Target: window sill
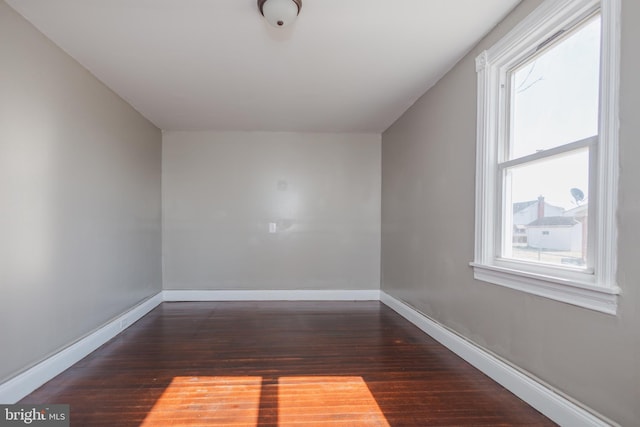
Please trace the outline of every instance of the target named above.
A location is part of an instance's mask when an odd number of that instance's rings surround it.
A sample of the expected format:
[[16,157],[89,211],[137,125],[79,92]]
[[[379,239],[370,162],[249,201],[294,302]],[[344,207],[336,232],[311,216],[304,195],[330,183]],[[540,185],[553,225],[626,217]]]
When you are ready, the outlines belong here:
[[620,292],[619,288],[613,289],[595,286],[591,284],[561,278],[553,277],[501,267],[474,263],[469,263],[474,269],[474,279],[502,286],[573,305],[612,315],[616,315],[618,296]]

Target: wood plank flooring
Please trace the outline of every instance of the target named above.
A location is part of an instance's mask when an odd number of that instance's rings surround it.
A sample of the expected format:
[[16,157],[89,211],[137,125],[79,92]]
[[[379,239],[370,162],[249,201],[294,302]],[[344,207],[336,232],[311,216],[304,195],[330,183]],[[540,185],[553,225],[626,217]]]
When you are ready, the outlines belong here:
[[196,302],[192,303],[164,303],[114,339],[25,398],[20,403],[70,404],[72,426],[458,426],[554,425],[553,423],[379,302]]

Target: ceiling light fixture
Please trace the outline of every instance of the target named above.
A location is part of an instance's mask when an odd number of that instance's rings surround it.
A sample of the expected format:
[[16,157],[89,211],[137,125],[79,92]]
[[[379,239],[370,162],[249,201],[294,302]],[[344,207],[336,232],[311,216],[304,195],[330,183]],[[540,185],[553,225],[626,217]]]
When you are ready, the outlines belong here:
[[294,22],[302,7],[302,0],[257,0],[258,6],[261,13],[270,24],[275,27],[284,27]]

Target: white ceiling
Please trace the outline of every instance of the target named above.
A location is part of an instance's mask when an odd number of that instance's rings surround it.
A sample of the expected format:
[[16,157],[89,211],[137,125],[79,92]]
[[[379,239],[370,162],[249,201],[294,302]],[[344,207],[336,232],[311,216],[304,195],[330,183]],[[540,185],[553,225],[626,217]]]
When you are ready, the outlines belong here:
[[284,29],[270,28],[259,13],[255,0],[5,0],[58,45],[160,128],[166,130],[242,130],[340,132],[382,132],[390,125],[521,0],[303,0],[302,11],[296,23]]

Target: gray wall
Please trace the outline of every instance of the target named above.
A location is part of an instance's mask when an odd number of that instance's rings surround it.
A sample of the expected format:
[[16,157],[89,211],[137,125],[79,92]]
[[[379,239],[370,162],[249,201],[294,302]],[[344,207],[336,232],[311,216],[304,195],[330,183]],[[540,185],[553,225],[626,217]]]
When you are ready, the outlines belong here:
[[[379,289],[380,229],[380,135],[365,134],[165,132],[163,136],[163,229],[164,289],[286,289]],[[277,223],[278,232],[269,234],[269,223]]]
[[623,291],[617,316],[606,315],[474,280],[470,263],[474,250],[474,185],[476,122],[476,76],[474,59],[483,50],[489,47],[538,5],[541,1],[525,0],[474,49],[383,134],[382,251],[383,290],[562,391],[622,425],[636,425],[640,417],[640,264],[638,260],[640,236],[640,193],[636,188],[640,179],[640,145],[637,140],[640,133],[640,57],[637,52],[640,41],[640,1],[623,0],[622,36],[621,129],[620,138],[621,160],[618,281]]
[[0,0],[0,170],[0,382],[71,343],[161,289],[160,193],[161,132],[30,25]]

